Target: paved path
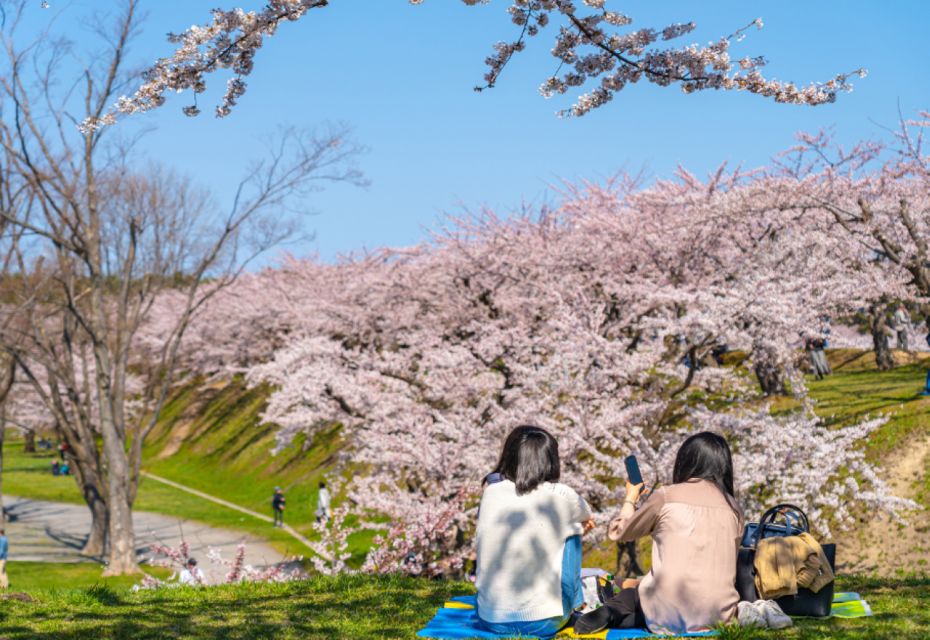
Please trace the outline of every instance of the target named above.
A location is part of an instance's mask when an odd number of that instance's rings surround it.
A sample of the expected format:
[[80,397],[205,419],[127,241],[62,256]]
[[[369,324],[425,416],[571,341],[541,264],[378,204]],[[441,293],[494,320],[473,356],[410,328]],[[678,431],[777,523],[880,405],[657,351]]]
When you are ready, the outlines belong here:
[[[4,505],[8,518],[6,530],[10,543],[9,560],[16,561],[73,562],[92,561],[79,555],[79,551],[90,528],[90,512],[85,506],[4,496]],[[285,558],[265,542],[243,533],[209,526],[164,515],[144,512],[134,512],[133,516],[136,535],[137,553],[140,560],[151,558],[150,545],[157,543],[176,548],[183,536],[192,548],[191,555],[199,560],[199,565],[206,574],[210,582],[219,581],[226,570],[211,563],[205,554],[209,548],[217,548],[225,559],[232,559],[240,542],[246,543],[246,562],[255,566],[281,563]]]
[[[222,499],[150,473],[142,470],[141,474],[145,477],[191,494],[214,503],[240,512],[269,523],[273,523],[273,519],[268,516],[227,501]],[[310,541],[287,524],[284,523],[283,530],[310,549]]]

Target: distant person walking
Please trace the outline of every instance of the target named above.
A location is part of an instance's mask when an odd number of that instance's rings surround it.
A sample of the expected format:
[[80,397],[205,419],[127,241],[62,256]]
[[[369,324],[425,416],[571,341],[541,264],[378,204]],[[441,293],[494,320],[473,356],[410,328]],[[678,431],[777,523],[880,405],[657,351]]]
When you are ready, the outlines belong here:
[[825,342],[823,338],[806,335],[804,345],[809,356],[814,374],[818,380],[822,379],[831,373],[824,351]]
[[5,530],[0,527],[0,589],[7,589],[9,586],[9,582],[6,570],[6,565],[8,554],[8,540],[5,534]]
[[908,340],[911,329],[911,318],[903,304],[899,304],[893,316],[898,348],[909,353],[909,347]]
[[272,502],[272,506],[274,517],[274,527],[283,527],[283,517],[286,499],[280,487],[275,487]]
[[319,484],[319,489],[316,509],[315,514],[316,521],[326,523],[331,518],[331,496],[325,482],[321,481]]

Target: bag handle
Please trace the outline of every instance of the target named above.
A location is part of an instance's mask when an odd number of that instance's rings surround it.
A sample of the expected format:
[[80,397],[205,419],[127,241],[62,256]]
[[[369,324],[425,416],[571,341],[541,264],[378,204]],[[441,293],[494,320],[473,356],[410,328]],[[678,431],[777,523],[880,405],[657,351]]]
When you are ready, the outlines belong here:
[[[760,519],[759,524],[755,532],[752,546],[756,547],[764,532],[766,525],[773,524],[778,516],[783,515],[789,532],[791,528],[796,528],[803,532],[810,532],[809,521],[804,511],[800,508],[794,505],[784,503],[775,506],[767,510]],[[796,525],[791,521],[793,520],[797,523]]]

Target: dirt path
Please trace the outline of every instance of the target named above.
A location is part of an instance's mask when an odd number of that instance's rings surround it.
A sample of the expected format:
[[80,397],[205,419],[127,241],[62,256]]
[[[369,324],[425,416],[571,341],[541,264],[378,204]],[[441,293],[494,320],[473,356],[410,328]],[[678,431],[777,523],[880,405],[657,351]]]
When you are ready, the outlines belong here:
[[[66,562],[88,562],[93,560],[80,556],[79,551],[90,528],[90,513],[85,506],[4,496],[4,504],[7,514],[6,530],[10,543],[9,560],[15,561]],[[281,554],[264,542],[239,532],[213,527],[164,515],[144,512],[134,512],[133,517],[136,535],[137,557],[141,560],[152,558],[151,545],[156,543],[176,548],[183,537],[191,547],[191,555],[199,560],[199,564],[210,582],[221,580],[227,569],[213,565],[207,558],[207,551],[212,548],[218,549],[224,559],[232,559],[240,543],[246,544],[246,562],[255,566],[277,564],[286,560]]]
[[[154,475],[148,472],[142,471],[143,476],[152,480],[191,494],[214,503],[234,510],[269,523],[273,523],[273,519],[268,516],[227,501],[176,482]],[[295,530],[289,525],[285,524],[282,529],[302,544],[309,549],[311,544],[309,540]]]
[[[930,507],[908,514],[906,525],[890,521],[888,517],[876,517],[860,524],[860,528],[854,536],[843,536],[837,552],[840,568],[847,573],[857,572],[891,576],[900,572],[927,571],[930,558]],[[886,457],[888,463],[883,468],[888,482],[895,495],[916,500],[919,489],[930,468],[930,434],[924,433],[910,439],[897,448],[893,454]]]

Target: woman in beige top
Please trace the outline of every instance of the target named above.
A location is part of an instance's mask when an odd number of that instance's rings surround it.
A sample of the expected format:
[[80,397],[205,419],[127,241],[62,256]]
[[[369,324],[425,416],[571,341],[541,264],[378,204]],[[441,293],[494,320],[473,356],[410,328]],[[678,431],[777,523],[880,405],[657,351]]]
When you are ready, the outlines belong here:
[[640,508],[635,508],[644,486],[627,484],[627,494],[619,516],[610,522],[608,536],[618,542],[634,541],[646,535],[653,537],[652,568],[640,581],[625,581],[622,589],[601,607],[579,618],[575,625],[576,634],[594,633],[606,627],[617,628],[647,627],[652,633],[673,635],[711,630],[716,624],[728,621],[735,616],[739,599],[735,584],[737,552],[742,528],[742,515],[734,499],[732,460],[728,444],[720,435],[704,432],[689,437],[678,451],[673,472],[673,484],[654,491]]

